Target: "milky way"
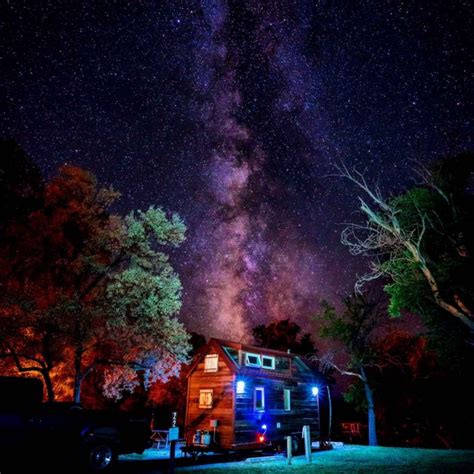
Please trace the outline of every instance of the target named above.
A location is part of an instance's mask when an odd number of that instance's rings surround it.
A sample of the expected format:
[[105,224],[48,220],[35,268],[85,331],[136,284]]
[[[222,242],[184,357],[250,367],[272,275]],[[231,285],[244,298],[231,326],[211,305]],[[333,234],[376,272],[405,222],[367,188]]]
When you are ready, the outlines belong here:
[[354,188],[330,176],[333,164],[341,159],[365,169],[369,178],[379,178],[383,190],[395,192],[410,183],[410,159],[417,158],[427,161],[471,146],[472,78],[472,15],[468,1],[356,2],[308,1],[207,1],[197,2],[77,2],[66,5],[59,2],[8,2],[3,22],[2,74],[7,107],[2,112],[4,134],[15,138],[49,177],[61,163],[72,162],[93,170],[102,182],[113,184],[123,194],[118,212],[158,204],[180,213],[188,223],[188,241],[171,256],[184,284],[182,317],[192,329],[212,335],[248,340],[253,325],[288,317],[306,325],[322,297],[334,302],[351,289],[357,272],[364,271],[364,262],[351,258],[339,243],[340,223],[354,218]]

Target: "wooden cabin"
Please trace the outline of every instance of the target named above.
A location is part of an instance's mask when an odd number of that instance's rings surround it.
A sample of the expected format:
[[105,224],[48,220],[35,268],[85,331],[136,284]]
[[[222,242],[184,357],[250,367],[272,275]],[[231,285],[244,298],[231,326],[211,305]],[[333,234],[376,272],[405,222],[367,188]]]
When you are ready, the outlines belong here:
[[[253,449],[268,445],[283,446],[282,441],[290,434],[293,438],[293,449],[297,450],[301,445],[302,426],[310,425],[312,437],[319,437],[319,393],[325,384],[323,376],[312,368],[303,358],[295,354],[252,346],[218,339],[211,339],[202,349],[196,357],[190,369],[188,376],[185,429],[187,445],[209,443],[223,449]],[[199,432],[208,432],[205,438],[199,437]]]

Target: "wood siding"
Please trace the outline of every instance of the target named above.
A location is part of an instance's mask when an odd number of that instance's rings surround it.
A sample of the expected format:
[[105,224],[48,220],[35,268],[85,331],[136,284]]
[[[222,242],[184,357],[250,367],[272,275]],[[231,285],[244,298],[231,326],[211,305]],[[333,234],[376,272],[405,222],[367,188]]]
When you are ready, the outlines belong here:
[[[312,436],[317,437],[319,433],[319,416],[318,397],[313,397],[311,393],[311,384],[302,382],[255,377],[246,380],[245,393],[236,395],[235,428],[235,444],[242,444],[256,442],[257,433],[261,430],[262,423],[267,425],[267,438],[276,440],[293,433],[301,434],[303,425],[310,425]],[[262,412],[254,410],[254,387],[265,387],[265,408]],[[291,389],[291,411],[284,411],[284,389]],[[280,428],[277,428],[277,423],[280,423]]]
[[[208,373],[204,372],[204,359],[196,366],[193,372],[188,379],[188,389],[186,419],[186,429],[185,436],[188,443],[191,443],[193,436],[197,430],[213,431],[210,427],[210,420],[218,420],[218,427],[216,431],[216,442],[223,447],[231,447],[234,440],[234,375],[223,360],[219,354],[218,371]],[[199,408],[199,394],[201,389],[213,389],[213,403],[212,408],[208,409],[204,408]],[[208,354],[217,353],[210,350]]]

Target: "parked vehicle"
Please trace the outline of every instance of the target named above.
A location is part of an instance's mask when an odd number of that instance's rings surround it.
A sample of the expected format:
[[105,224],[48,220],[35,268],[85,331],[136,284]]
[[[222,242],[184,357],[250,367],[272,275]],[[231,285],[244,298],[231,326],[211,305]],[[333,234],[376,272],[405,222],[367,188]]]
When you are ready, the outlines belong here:
[[40,379],[13,377],[0,377],[0,463],[7,459],[10,466],[23,463],[26,457],[33,459],[42,458],[52,463],[65,459],[94,472],[102,472],[111,468],[117,459],[118,454],[135,452],[141,454],[148,445],[150,437],[150,420],[145,416],[136,416],[126,413],[102,412],[83,409],[81,406],[69,403],[42,403],[43,387]]
[[310,425],[312,439],[320,436],[319,393],[327,383],[322,374],[312,368],[304,358],[298,355],[212,338],[197,356],[189,371],[185,431],[187,443],[186,451],[194,453],[200,450],[230,450],[270,448],[285,449],[285,436],[292,436],[294,453],[302,448],[302,426]]

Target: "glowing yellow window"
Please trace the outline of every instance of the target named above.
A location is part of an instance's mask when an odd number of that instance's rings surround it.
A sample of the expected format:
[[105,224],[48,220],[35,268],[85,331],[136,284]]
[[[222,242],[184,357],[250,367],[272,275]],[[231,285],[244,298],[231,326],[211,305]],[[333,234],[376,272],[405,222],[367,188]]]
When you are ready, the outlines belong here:
[[208,409],[212,408],[213,402],[213,390],[211,389],[201,389],[199,393],[199,408],[204,408]]

